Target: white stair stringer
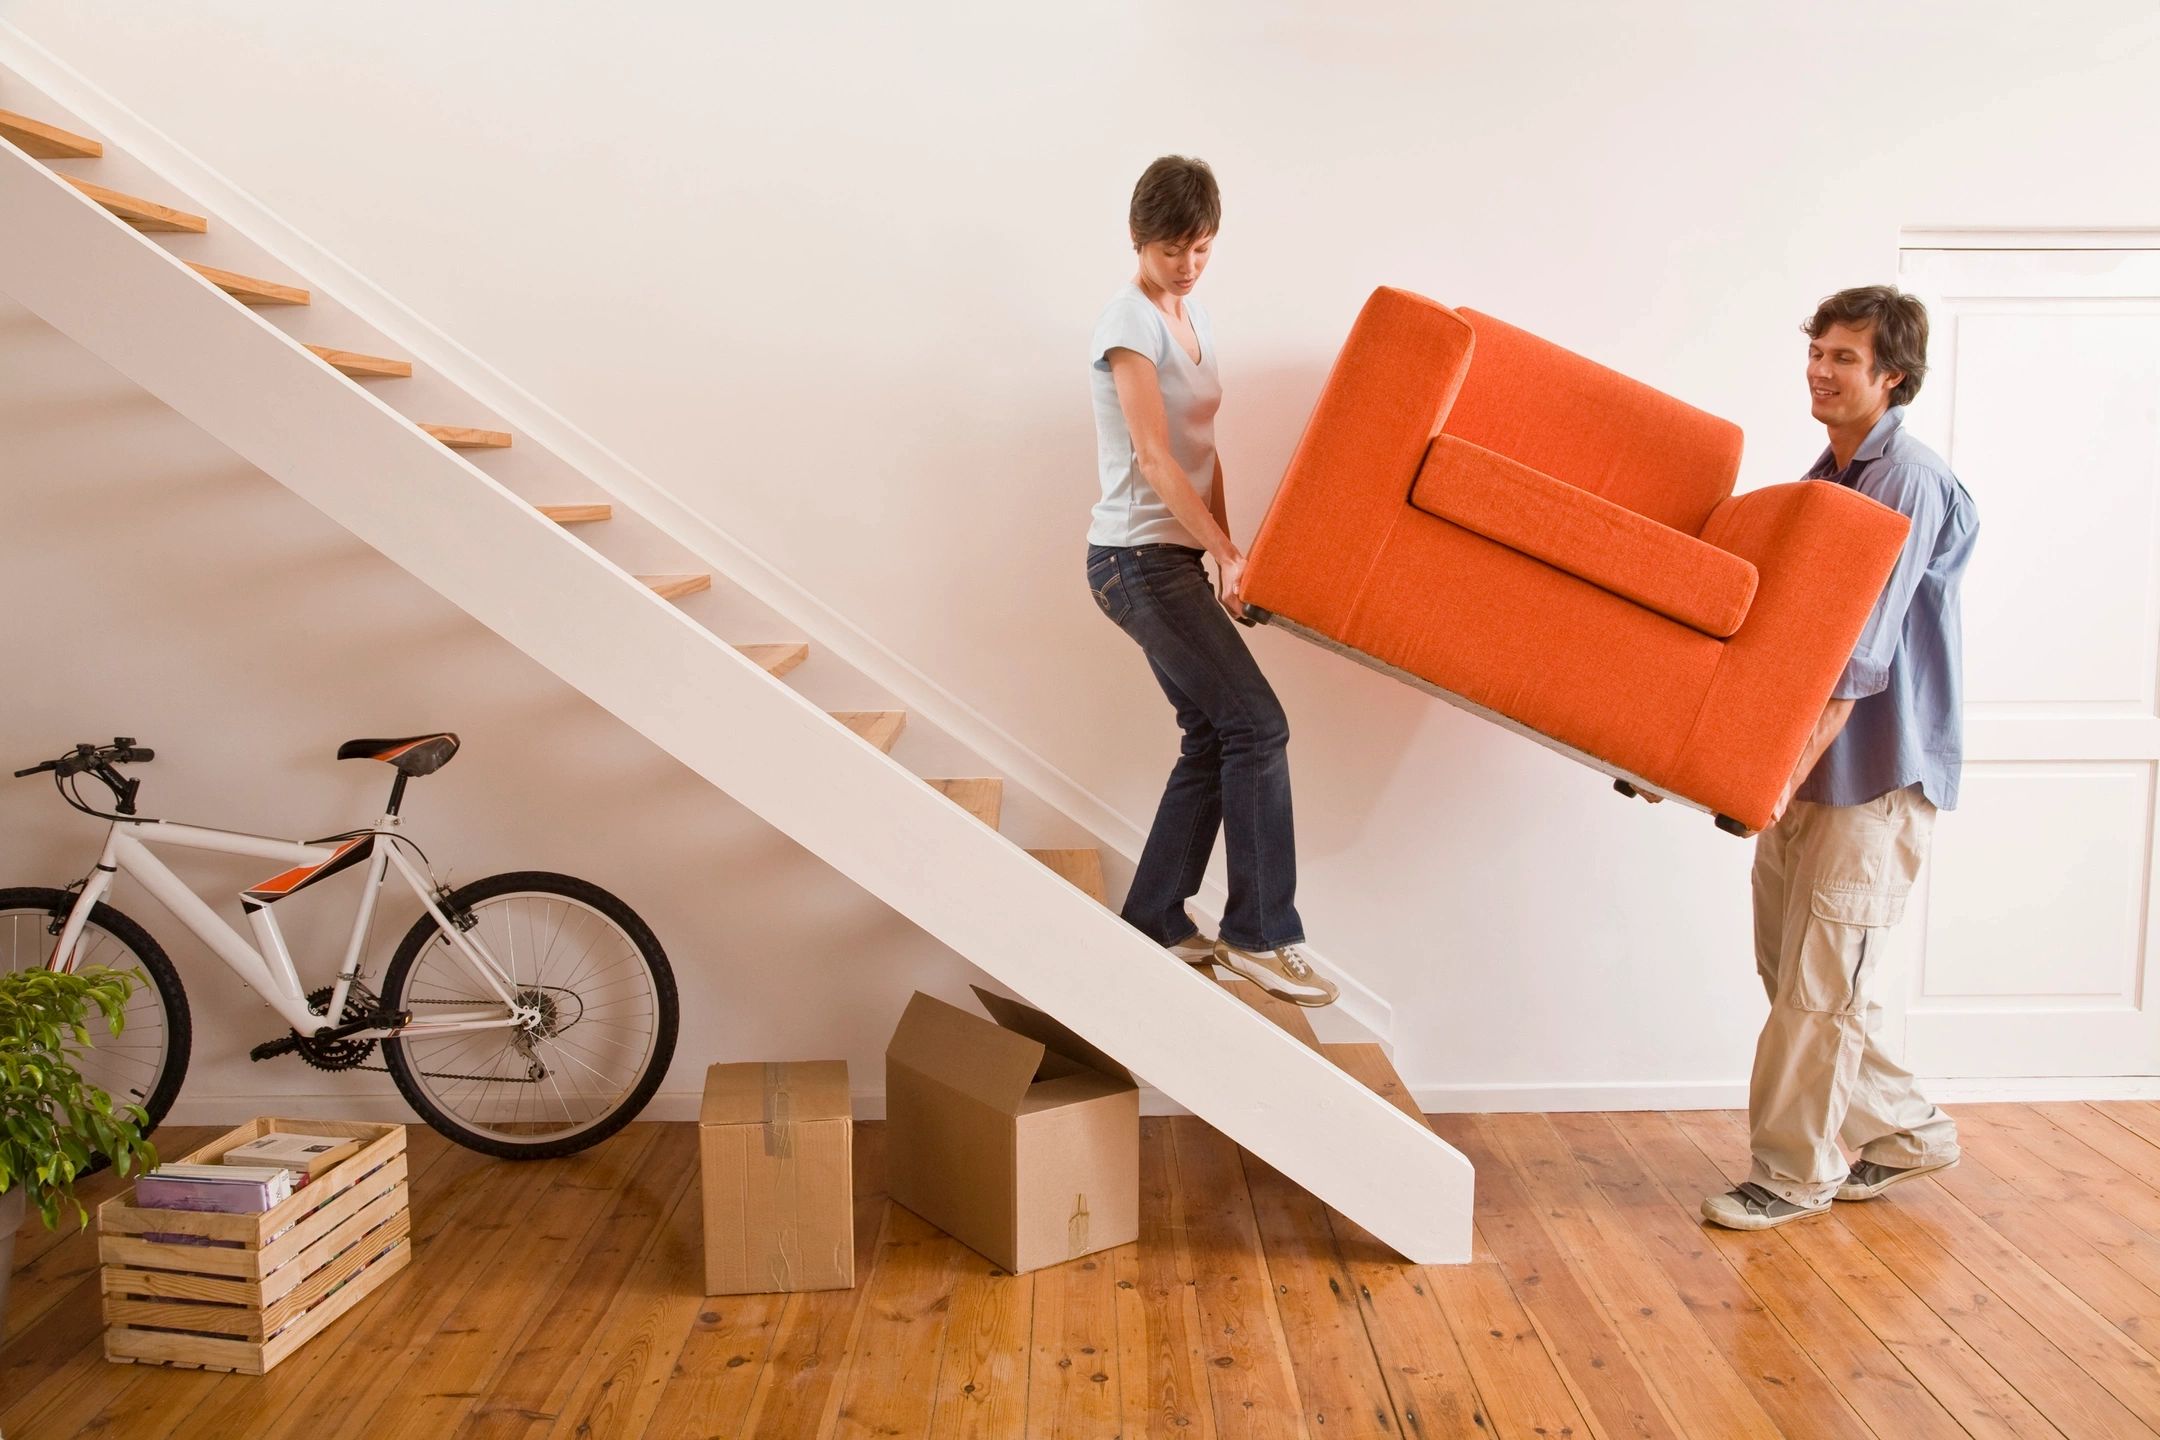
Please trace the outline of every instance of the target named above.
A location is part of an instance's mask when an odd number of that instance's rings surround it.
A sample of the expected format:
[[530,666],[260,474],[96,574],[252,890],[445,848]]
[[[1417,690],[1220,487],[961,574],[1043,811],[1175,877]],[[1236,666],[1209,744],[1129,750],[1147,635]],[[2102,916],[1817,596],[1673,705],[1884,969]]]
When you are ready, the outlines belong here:
[[0,288],[812,853],[1415,1262],[1456,1264],[1470,1258],[1472,1166],[1438,1136],[1155,946],[1097,904],[472,465],[4,140],[0,147]]

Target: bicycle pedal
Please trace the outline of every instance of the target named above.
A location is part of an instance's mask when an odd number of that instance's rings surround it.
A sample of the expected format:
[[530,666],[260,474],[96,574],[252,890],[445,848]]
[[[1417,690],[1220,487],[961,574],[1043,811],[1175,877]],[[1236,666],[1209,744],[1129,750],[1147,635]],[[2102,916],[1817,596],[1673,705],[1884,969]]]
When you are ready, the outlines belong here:
[[296,1052],[299,1046],[299,1037],[289,1034],[253,1047],[249,1053],[252,1061],[259,1062]]

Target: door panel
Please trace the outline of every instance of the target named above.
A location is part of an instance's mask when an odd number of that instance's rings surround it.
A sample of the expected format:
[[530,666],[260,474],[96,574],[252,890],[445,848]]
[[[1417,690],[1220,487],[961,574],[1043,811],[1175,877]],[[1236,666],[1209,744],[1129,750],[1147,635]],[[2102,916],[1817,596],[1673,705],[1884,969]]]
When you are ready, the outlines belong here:
[[1906,1063],[1922,1074],[1963,1078],[2160,1073],[2160,1007],[2146,978],[2154,939],[2155,767],[2160,758],[2160,250],[2036,249],[1906,249],[1901,282],[1930,305],[1932,368],[1908,424],[1948,458],[1980,508],[1980,539],[1964,587],[1967,761],[1960,809],[1938,821],[1904,1010]]

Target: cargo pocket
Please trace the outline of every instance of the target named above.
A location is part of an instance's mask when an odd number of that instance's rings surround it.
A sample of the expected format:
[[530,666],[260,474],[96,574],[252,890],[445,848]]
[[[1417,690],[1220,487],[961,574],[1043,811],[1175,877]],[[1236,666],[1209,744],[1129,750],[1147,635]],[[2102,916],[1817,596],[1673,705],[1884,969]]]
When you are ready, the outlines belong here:
[[1877,961],[1888,930],[1901,919],[1907,894],[1878,889],[1848,890],[1827,887],[1815,889],[1810,898],[1810,912],[1787,1002],[1799,1010],[1846,1015],[1858,1013],[1870,969]]

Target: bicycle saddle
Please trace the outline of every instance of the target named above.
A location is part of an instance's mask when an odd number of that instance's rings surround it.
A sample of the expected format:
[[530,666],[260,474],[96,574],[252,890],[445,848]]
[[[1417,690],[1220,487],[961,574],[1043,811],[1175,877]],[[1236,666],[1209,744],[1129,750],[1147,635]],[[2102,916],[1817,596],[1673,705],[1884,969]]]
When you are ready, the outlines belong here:
[[451,733],[435,733],[403,738],[362,738],[347,741],[339,747],[336,758],[340,760],[359,758],[378,760],[392,765],[407,777],[418,777],[434,773],[449,761],[459,748],[459,737]]

